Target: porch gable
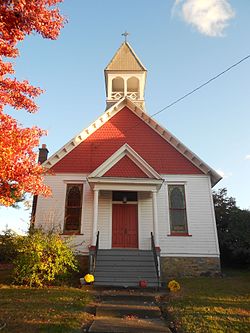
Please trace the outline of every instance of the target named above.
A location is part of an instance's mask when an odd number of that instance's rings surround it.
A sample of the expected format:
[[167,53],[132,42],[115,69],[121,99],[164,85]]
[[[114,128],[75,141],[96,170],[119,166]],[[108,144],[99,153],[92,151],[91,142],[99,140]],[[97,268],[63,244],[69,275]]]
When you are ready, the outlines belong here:
[[126,143],[121,147],[112,155],[106,160],[88,176],[89,179],[99,177],[139,178],[144,178],[161,179],[161,176],[132,148]]

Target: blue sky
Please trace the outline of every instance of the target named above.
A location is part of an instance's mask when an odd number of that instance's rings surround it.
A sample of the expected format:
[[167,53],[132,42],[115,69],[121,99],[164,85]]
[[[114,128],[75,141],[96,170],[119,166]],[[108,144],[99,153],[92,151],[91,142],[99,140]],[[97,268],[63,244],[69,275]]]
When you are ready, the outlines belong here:
[[[105,91],[103,70],[123,41],[121,34],[126,30],[130,32],[128,40],[148,71],[146,90],[146,109],[149,114],[153,114],[175,100],[222,71],[250,53],[249,42],[250,20],[250,1],[228,0],[185,0],[181,1],[159,0],[128,0],[121,4],[114,0],[73,1],[65,0],[61,7],[62,12],[68,18],[68,22],[57,41],[46,40],[36,35],[28,37],[20,46],[20,57],[15,60],[17,79],[27,79],[33,84],[46,90],[37,101],[40,107],[38,114],[31,115],[21,111],[8,111],[25,126],[37,125],[48,130],[48,136],[42,139],[40,143],[46,143],[51,155],[105,111]],[[224,174],[224,178],[215,188],[227,187],[229,195],[235,197],[240,208],[250,208],[250,133],[249,129],[250,117],[250,59],[249,59],[197,92],[157,116],[156,120],[169,130],[209,165]],[[19,231],[27,229],[29,213],[22,208],[18,210],[0,207],[0,231],[6,224]]]

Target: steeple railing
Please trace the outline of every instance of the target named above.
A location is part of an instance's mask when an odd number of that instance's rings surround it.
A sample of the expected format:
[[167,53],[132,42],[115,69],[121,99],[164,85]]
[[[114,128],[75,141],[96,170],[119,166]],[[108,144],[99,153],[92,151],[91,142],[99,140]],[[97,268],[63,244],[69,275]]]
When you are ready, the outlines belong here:
[[112,92],[111,95],[111,100],[118,100],[124,97],[124,92],[122,91],[114,91],[116,92]]
[[127,95],[127,97],[131,99],[132,100],[137,100],[139,96],[139,93],[137,92],[129,92],[128,90]]
[[[125,95],[123,91],[116,91],[111,93],[111,100],[117,100],[122,99]],[[138,92],[128,91],[126,94],[127,97],[132,100],[138,100],[139,98],[139,94]]]

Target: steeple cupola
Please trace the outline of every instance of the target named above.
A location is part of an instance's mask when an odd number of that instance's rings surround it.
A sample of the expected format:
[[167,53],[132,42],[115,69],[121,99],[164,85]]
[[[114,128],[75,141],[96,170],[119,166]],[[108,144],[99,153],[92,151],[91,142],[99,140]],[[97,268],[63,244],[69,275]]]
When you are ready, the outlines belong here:
[[133,50],[129,43],[126,41],[122,43],[122,44],[108,65],[105,69],[106,97],[107,107],[108,108],[124,97],[126,96],[130,99],[141,108],[144,109],[144,94],[146,78],[146,73],[147,71]]

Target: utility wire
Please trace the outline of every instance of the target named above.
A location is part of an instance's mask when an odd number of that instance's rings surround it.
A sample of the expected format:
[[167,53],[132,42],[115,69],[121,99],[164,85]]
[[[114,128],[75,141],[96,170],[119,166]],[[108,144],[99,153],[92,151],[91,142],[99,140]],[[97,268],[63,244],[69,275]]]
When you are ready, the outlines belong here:
[[[250,58],[250,54],[249,54],[223,71],[211,78],[207,81],[200,85],[181,97],[174,101],[158,111],[151,115],[148,115],[152,118],[166,110],[192,94],[210,83],[226,73],[227,72],[231,70],[233,68],[237,66],[241,63],[245,61]],[[141,123],[135,124],[137,125],[132,126],[123,132],[124,134],[136,128],[141,125]]]
[[[250,58],[250,54],[249,54],[223,71],[211,78],[207,81],[200,85],[181,97],[174,101],[169,104],[163,108],[151,115],[148,115],[152,118],[166,110],[192,94],[210,83],[226,73],[227,72],[231,70],[233,68],[237,66],[241,63],[245,61]],[[130,132],[129,131],[134,129],[141,125],[141,123],[139,123],[135,125],[130,127],[126,130],[125,129],[124,133]]]
[[192,94],[210,83],[226,73],[227,72],[231,70],[233,68],[237,66],[241,63],[250,58],[250,54],[248,55],[232,65],[223,71],[218,74],[207,81],[181,97],[169,104],[165,107],[155,113],[150,116],[153,117],[161,113],[167,109],[171,107],[179,102]]

